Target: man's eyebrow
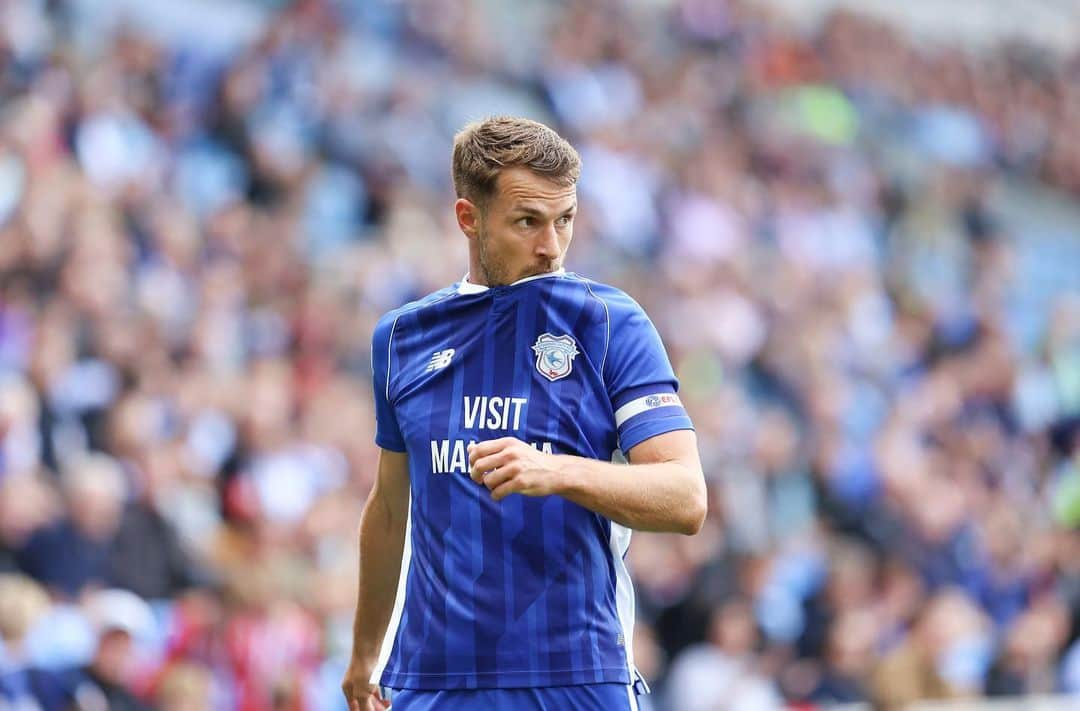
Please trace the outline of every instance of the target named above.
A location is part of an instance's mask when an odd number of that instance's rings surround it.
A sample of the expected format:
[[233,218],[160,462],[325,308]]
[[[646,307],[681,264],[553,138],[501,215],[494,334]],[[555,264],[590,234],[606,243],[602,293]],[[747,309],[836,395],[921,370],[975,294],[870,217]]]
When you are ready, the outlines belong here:
[[[545,211],[530,205],[520,205],[512,207],[511,212],[539,216],[543,216]],[[577,207],[577,203],[576,202],[560,213],[560,214],[564,214],[576,211]]]

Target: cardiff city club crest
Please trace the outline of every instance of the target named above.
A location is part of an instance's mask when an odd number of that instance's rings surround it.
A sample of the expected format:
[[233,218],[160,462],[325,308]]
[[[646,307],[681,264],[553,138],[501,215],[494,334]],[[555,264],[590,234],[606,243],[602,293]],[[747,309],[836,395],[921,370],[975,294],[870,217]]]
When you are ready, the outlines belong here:
[[579,354],[574,340],[569,335],[555,336],[549,333],[545,333],[539,336],[532,349],[537,354],[536,369],[549,380],[554,381],[565,377],[571,373],[573,358]]

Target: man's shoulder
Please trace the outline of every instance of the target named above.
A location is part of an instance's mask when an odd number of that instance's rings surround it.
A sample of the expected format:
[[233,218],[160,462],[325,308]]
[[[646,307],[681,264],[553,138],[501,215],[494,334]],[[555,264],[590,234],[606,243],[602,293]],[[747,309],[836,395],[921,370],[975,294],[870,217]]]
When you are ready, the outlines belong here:
[[385,313],[379,318],[374,330],[374,336],[376,340],[380,339],[384,340],[388,339],[395,324],[401,316],[435,306],[457,293],[457,285],[455,284],[431,293],[423,297],[409,302]]
[[611,285],[588,278],[568,271],[566,282],[573,285],[573,288],[585,289],[592,297],[603,304],[610,317],[614,318],[628,314],[642,312],[642,308],[635,299],[623,290]]

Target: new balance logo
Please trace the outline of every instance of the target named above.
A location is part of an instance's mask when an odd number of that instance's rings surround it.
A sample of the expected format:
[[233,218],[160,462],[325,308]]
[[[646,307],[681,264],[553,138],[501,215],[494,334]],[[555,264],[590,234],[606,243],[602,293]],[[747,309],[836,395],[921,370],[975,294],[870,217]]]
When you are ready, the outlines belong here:
[[430,372],[443,369],[449,365],[455,353],[455,349],[451,348],[441,351],[435,352],[427,366],[424,372]]

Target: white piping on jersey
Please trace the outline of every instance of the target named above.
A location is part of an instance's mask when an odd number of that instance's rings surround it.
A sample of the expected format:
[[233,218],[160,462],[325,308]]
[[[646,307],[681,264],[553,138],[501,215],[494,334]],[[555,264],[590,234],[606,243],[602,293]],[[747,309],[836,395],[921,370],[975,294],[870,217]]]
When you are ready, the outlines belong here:
[[421,308],[425,308],[441,302],[453,296],[457,292],[450,292],[426,304],[418,303],[414,303],[408,308],[403,308],[394,319],[388,339],[388,349],[386,387],[386,398],[388,403],[391,402],[390,392],[391,374],[392,350],[392,342],[397,323],[401,316]]
[[605,336],[605,348],[602,357],[599,372],[602,383],[607,384],[604,381],[604,370],[610,344],[610,333],[611,329],[610,312],[606,301],[599,297],[594,293],[588,280],[583,278],[580,280],[586,287],[592,297],[600,302],[604,308],[606,329]]
[[394,319],[388,339],[387,368],[386,377],[385,396],[388,404],[390,401],[390,378],[392,355],[392,341],[397,322],[401,315],[400,313]]
[[616,410],[615,415],[616,427],[620,427],[627,421],[635,416],[652,409],[675,406],[682,407],[682,403],[677,394],[669,392],[660,392],[639,397],[624,404]]
[[[622,638],[626,664],[630,679],[628,694],[631,701],[631,709],[637,709],[634,688],[638,675],[634,660],[633,649],[633,637],[635,618],[635,598],[633,584],[625,560],[632,536],[632,530],[609,519],[609,548],[615,574],[615,583],[614,595],[616,603],[616,610]],[[612,452],[610,460],[614,464],[627,465],[627,459],[621,450],[617,449]]]
[[[487,286],[473,283],[468,280],[470,274],[466,274],[459,283],[457,293],[462,295],[483,293],[490,288]],[[507,286],[513,286],[543,278],[565,275],[565,269],[561,268],[554,271],[531,276],[513,282]]]
[[379,685],[381,681],[382,674],[385,669],[397,638],[405,602],[407,584],[411,564],[412,552],[411,529],[411,489],[410,491],[401,565],[392,613],[381,646],[377,662],[369,678],[369,683]]
[[635,617],[635,606],[633,585],[624,558],[629,547],[632,530],[610,520],[610,531],[609,546],[615,571],[615,588],[616,610],[626,658],[627,666],[632,684],[635,680],[635,666],[632,646]]

